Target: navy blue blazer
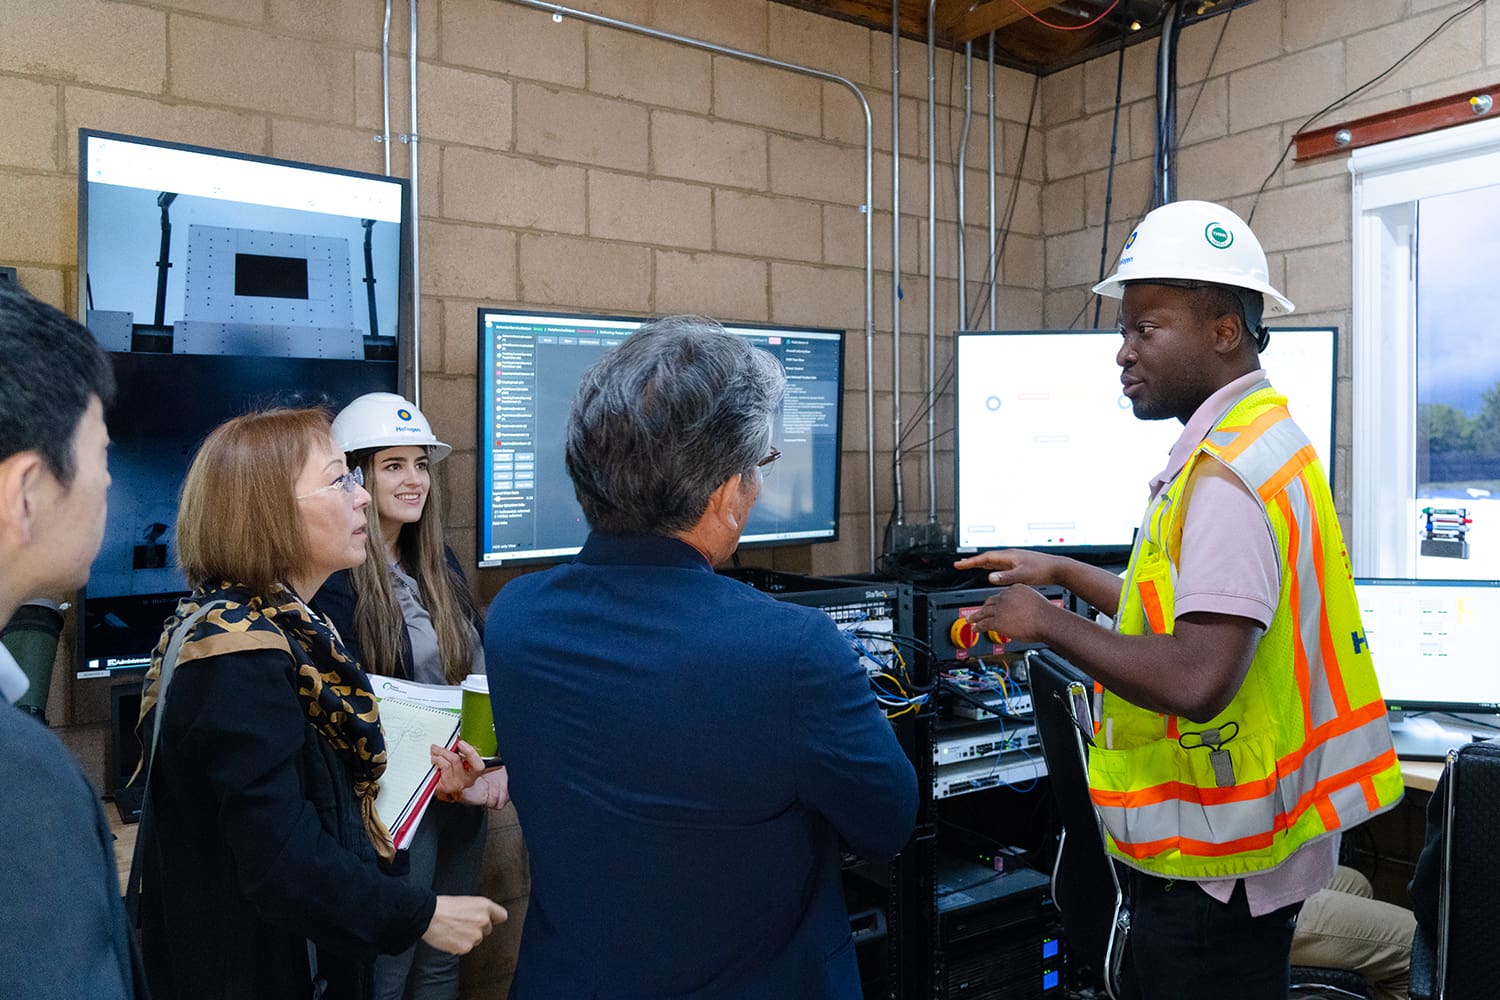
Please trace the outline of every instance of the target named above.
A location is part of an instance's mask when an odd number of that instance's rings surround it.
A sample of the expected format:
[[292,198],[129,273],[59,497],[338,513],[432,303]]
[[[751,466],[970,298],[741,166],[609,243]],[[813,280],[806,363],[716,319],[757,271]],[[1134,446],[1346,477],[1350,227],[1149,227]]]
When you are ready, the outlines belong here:
[[53,733],[0,696],[0,768],[6,784],[0,792],[0,826],[5,842],[5,877],[0,880],[0,965],[4,978],[3,994],[12,1000],[70,1000],[74,998],[121,1000],[146,997],[138,957],[134,954],[118,884],[112,836],[95,792],[73,756]]
[[896,854],[911,835],[917,806],[916,776],[871,694],[864,669],[831,620],[819,611],[780,602],[715,573],[696,549],[672,538],[592,535],[575,563],[511,580],[491,605],[485,632],[486,659],[500,745],[531,859],[531,889],[511,1000],[634,1000],[646,998],[858,999],[860,987],[842,889],[840,841],[872,860]]

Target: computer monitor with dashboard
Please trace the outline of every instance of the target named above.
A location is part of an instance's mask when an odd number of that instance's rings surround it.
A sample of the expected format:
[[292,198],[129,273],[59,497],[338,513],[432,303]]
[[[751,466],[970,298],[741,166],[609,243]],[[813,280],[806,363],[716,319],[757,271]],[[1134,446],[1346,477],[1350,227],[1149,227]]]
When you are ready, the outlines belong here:
[[[647,321],[637,318],[484,308],[479,310],[478,562],[481,567],[571,558],[581,547],[589,532],[564,463],[565,428],[572,399],[586,369]],[[838,535],[843,382],[843,330],[725,324],[726,331],[775,356],[788,373],[786,395],[776,418],[773,440],[782,457],[765,474],[761,493],[740,539],[741,548],[833,541]]]
[[1419,719],[1419,713],[1457,713],[1487,715],[1500,714],[1500,662],[1494,639],[1495,622],[1500,621],[1500,581],[1389,579],[1362,578],[1355,580],[1364,637],[1368,641],[1383,698],[1393,714],[1393,732],[1400,755],[1415,758],[1440,758],[1449,746],[1469,741],[1466,729],[1431,719]]
[[[955,448],[956,542],[960,552],[1006,547],[1036,548],[1103,557],[1128,550],[1146,503],[1148,479],[1162,468],[1183,427],[1177,420],[1138,420],[1122,391],[1115,356],[1121,341],[1117,330],[1041,330],[1033,331],[960,331],[956,337]],[[1277,390],[1287,395],[1292,416],[1309,436],[1331,481],[1333,474],[1337,330],[1331,327],[1274,328],[1260,364]]]

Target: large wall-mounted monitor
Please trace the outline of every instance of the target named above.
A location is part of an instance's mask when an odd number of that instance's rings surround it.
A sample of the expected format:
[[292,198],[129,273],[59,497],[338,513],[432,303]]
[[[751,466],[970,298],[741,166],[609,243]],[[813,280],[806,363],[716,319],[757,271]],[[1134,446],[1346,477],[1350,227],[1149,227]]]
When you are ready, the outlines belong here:
[[[564,463],[564,430],[573,397],[587,367],[644,323],[642,319],[494,309],[479,309],[478,564],[486,567],[571,558],[581,547],[589,532]],[[789,373],[786,396],[776,420],[774,442],[783,455],[764,477],[763,489],[739,543],[746,547],[834,541],[838,533],[843,382],[843,331],[829,329],[725,325],[727,331],[774,355]]]
[[143,667],[184,584],[172,545],[181,480],[201,440],[216,424],[255,407],[319,403],[336,409],[364,392],[399,390],[401,349],[412,325],[408,185],[404,180],[94,131],[80,131],[79,218],[80,316],[111,356],[119,387],[116,402],[106,416],[112,439],[109,509],[104,543],[84,595],[79,621],[80,676],[106,676]]
[[[1121,341],[1117,330],[959,332],[956,347],[956,538],[959,551],[1016,547],[1103,554],[1128,550],[1146,505],[1149,478],[1163,468],[1183,426],[1177,420],[1141,421],[1122,392],[1115,356]],[[1310,437],[1330,478],[1334,453],[1334,390],[1337,371],[1335,328],[1276,328],[1260,362],[1275,387],[1288,396],[1290,412]]]

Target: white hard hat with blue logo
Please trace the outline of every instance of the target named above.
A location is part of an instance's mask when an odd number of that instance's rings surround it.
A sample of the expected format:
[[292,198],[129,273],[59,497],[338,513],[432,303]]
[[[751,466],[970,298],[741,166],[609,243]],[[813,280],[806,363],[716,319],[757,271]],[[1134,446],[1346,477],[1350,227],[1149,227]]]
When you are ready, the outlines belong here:
[[1258,292],[1265,297],[1265,315],[1282,315],[1294,312],[1294,304],[1269,283],[1268,262],[1260,243],[1248,226],[1238,215],[1223,206],[1208,202],[1191,200],[1169,203],[1149,212],[1126,240],[1115,273],[1091,289],[1103,297],[1122,298],[1124,287],[1130,282],[1207,283],[1231,286]]
[[394,393],[379,392],[362,395],[344,407],[333,421],[332,432],[336,446],[345,453],[411,445],[425,447],[431,462],[442,461],[451,451],[450,446],[437,439],[424,415],[406,398]]

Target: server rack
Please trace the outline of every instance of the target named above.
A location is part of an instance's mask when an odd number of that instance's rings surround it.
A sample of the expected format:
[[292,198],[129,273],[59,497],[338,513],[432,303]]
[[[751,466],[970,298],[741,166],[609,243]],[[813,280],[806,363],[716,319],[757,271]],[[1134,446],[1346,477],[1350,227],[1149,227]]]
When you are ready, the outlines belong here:
[[[1047,877],[1026,864],[1029,855],[1046,849],[1053,827],[1046,771],[1034,725],[1029,689],[1028,654],[1040,647],[978,632],[964,620],[967,614],[1001,591],[997,587],[917,593],[915,601],[916,631],[930,648],[930,678],[935,697],[927,734],[929,820],[935,832],[935,872],[919,904],[929,912],[931,949],[923,966],[932,1000],[1050,1000],[1063,996],[1065,961]],[[1038,588],[1047,599],[1069,608],[1070,596],[1059,587]]]
[[[962,631],[963,617],[1000,588],[925,591],[879,579],[806,577],[765,570],[738,570],[732,574],[781,600],[821,609],[839,624],[887,619],[893,636],[913,638],[908,657],[914,689],[931,694],[925,705],[891,722],[917,773],[920,799],[916,828],[905,850],[887,865],[846,856],[846,886],[866,1000],[1053,1000],[1063,995],[1067,962],[1046,876],[1025,864],[1027,852],[1007,849],[1018,841],[1044,851],[1057,829],[1045,767],[1031,717],[1026,653],[1042,648]],[[954,691],[952,675],[960,669],[977,676],[1002,664],[1009,672],[1010,692]],[[1073,608],[1073,598],[1059,587],[1039,588],[1049,600]],[[1027,823],[1016,822],[1023,803],[1029,812]]]

